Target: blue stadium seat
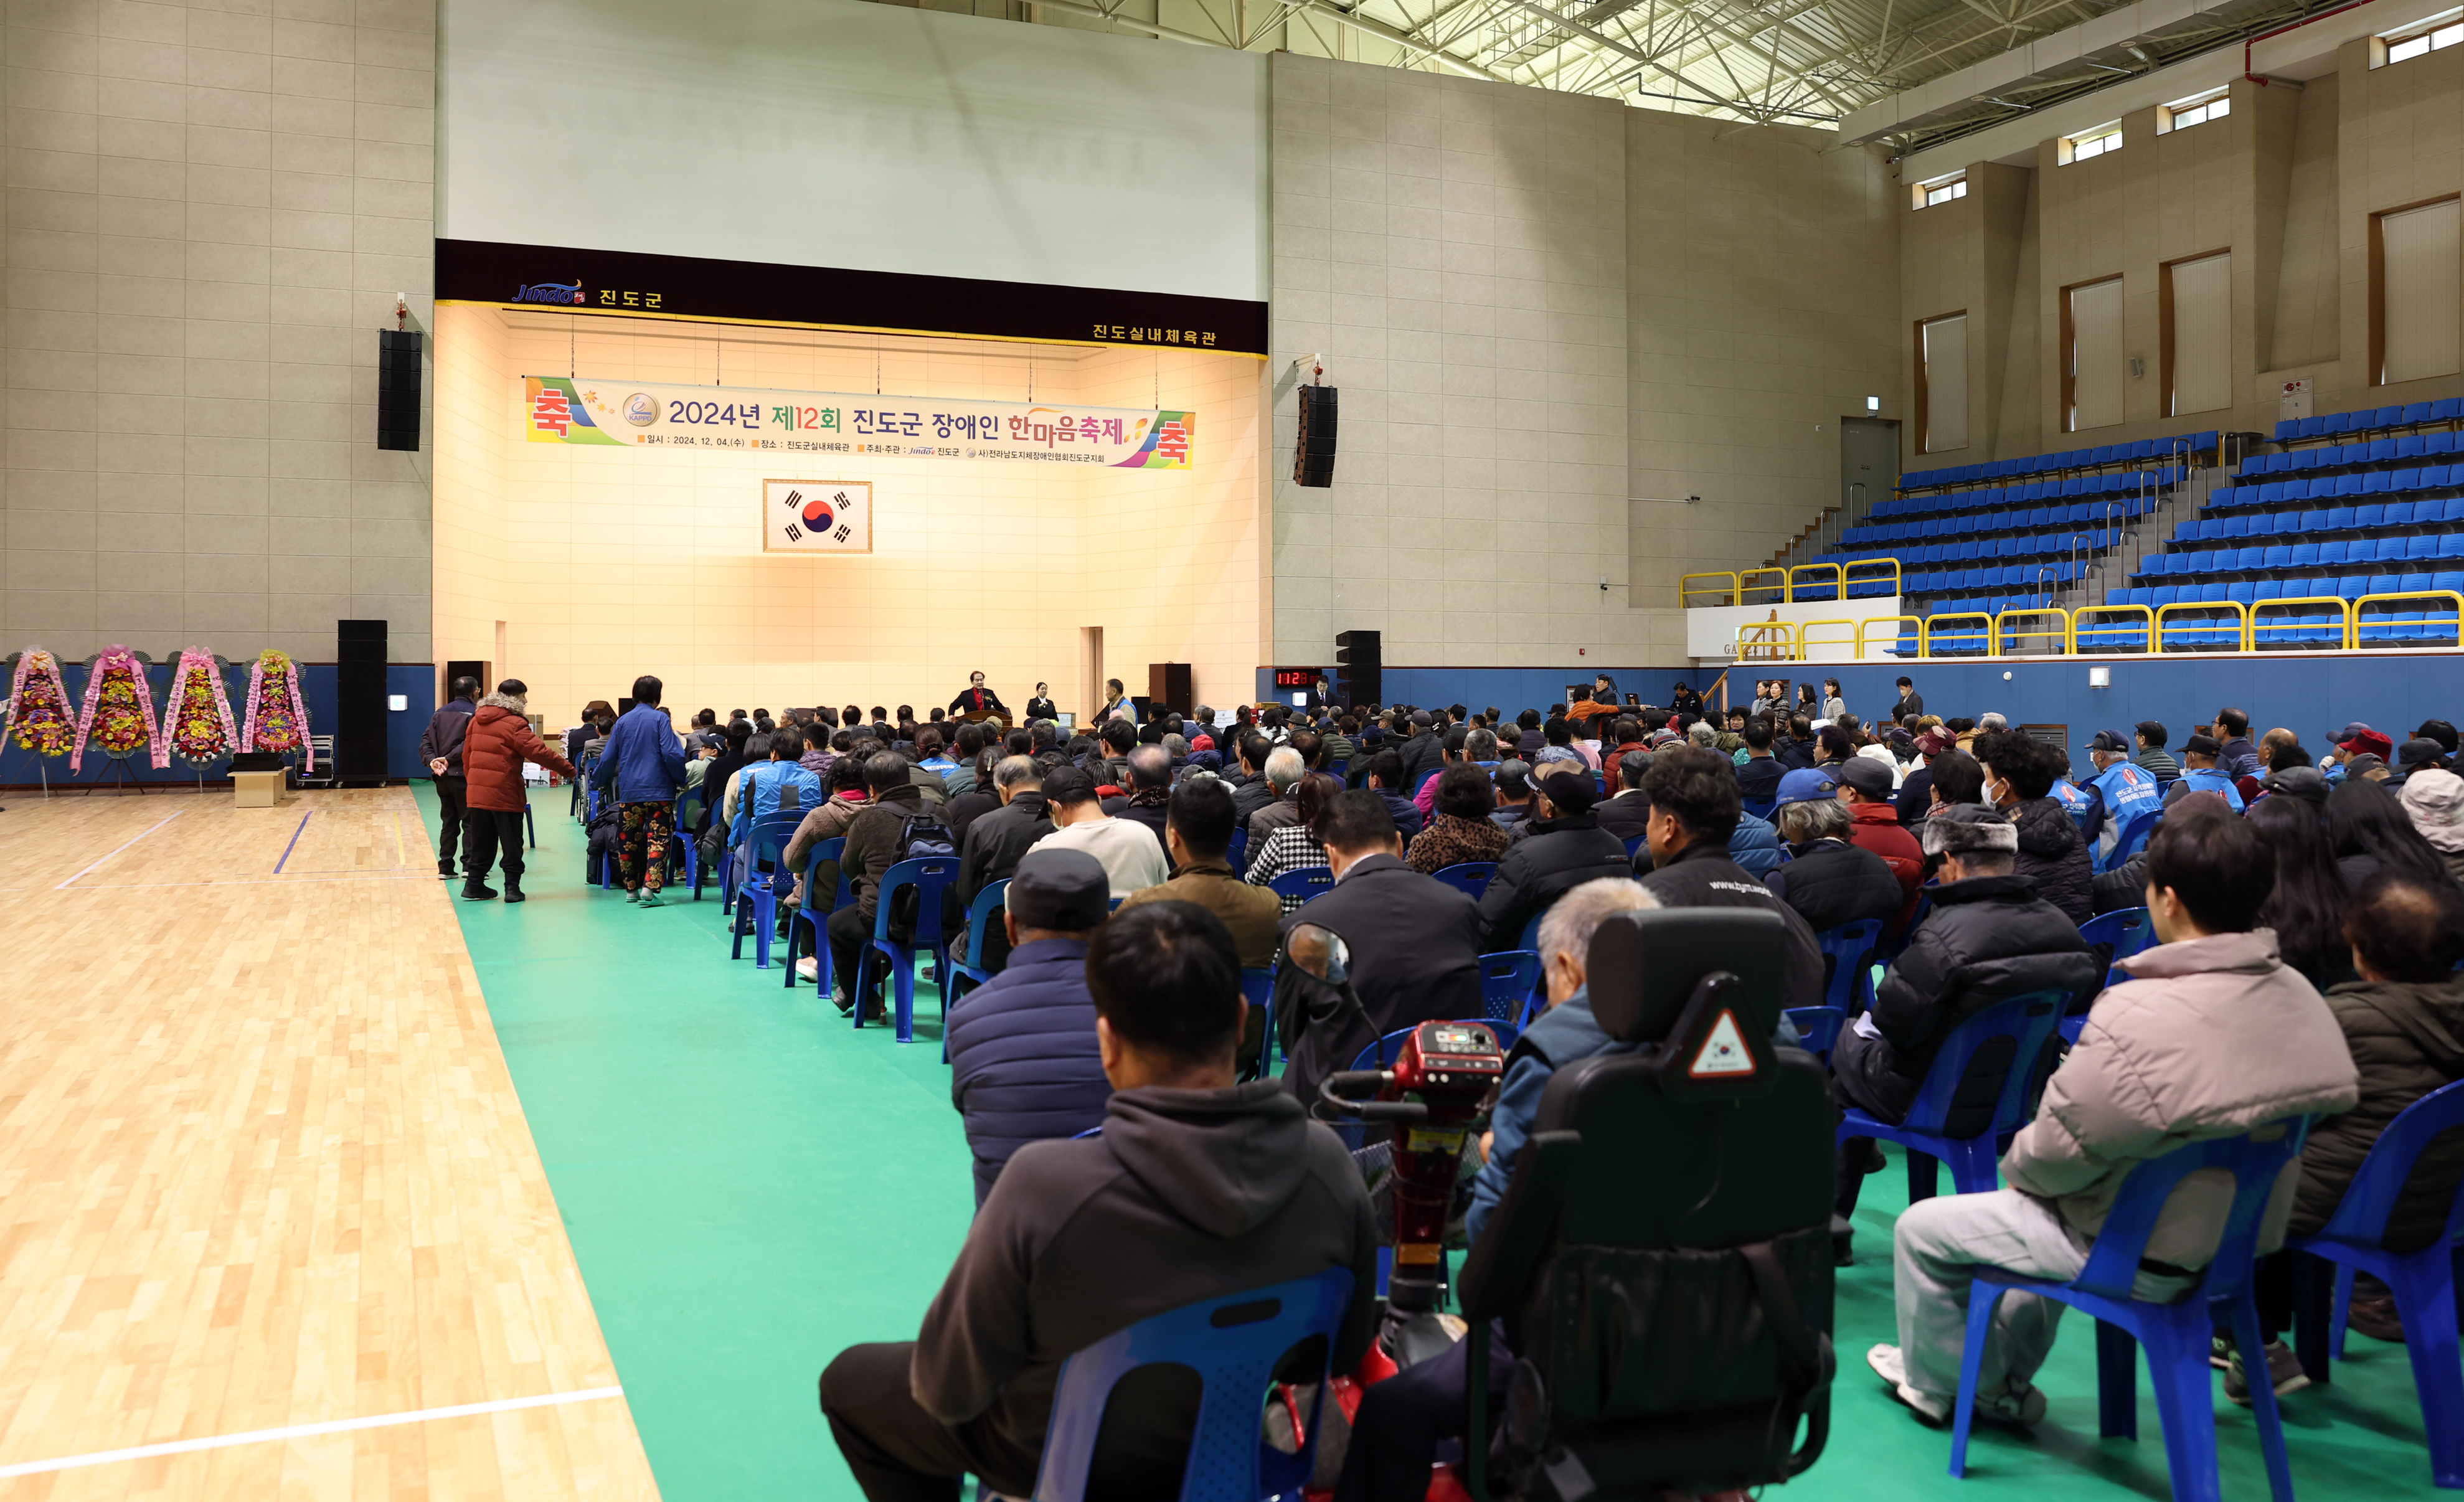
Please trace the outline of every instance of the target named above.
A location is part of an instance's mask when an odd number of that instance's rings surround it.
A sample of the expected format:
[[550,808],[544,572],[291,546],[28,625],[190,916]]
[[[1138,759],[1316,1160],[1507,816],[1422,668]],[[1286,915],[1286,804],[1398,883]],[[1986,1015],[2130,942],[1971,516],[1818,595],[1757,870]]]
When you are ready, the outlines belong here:
[[2401,405],[2379,408],[2372,416],[2369,426],[2371,430],[2382,430],[2400,426],[2404,423],[2406,408]]
[[2438,556],[2443,559],[2464,558],[2464,533],[2451,533],[2441,536],[2438,540],[2439,547]]
[[2287,419],[2277,421],[2275,430],[2275,442],[2283,443],[2291,440],[2298,433],[2299,420]]
[[2258,566],[2270,569],[2277,569],[2291,566],[2293,548],[2289,545],[2277,545],[2265,548],[2263,561]]
[[2315,543],[2298,543],[2291,546],[2288,566],[2299,568],[2316,566],[2319,561],[2319,545]]
[[2432,403],[2425,403],[2410,404],[2403,409],[2402,421],[2405,425],[2409,426],[2431,420]]
[[2357,497],[2362,493],[2363,476],[2359,475],[2343,475],[2336,477],[2332,494],[2338,497]]
[[2364,474],[2361,477],[2363,482],[2363,495],[2383,495],[2391,493],[2397,488],[2394,484],[2394,471],[2378,470]]
[[2344,540],[2322,541],[2320,544],[2319,563],[2324,566],[2340,565],[2345,563],[2350,544]]
[[2374,440],[2366,445],[2362,458],[2353,462],[2369,463],[2380,463],[2391,461],[2397,457],[2397,440],[2391,436]]
[[2431,421],[2453,421],[2464,416],[2464,398],[2440,399],[2431,405]]
[[2374,540],[2374,561],[2384,563],[2403,561],[2407,555],[2408,540],[2400,538],[2381,538]]
[[2300,439],[2310,439],[2324,436],[2327,431],[2328,417],[2321,415],[2300,419],[2296,436]]
[[2324,522],[2326,529],[2339,531],[2352,529],[2356,524],[2354,507],[2337,507],[2329,510]]

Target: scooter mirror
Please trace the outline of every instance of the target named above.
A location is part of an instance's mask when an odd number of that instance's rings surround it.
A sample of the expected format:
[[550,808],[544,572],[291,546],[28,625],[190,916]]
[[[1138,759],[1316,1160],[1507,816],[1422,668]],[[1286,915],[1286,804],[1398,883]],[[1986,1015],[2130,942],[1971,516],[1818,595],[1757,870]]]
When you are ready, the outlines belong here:
[[1348,981],[1349,947],[1339,935],[1314,924],[1302,924],[1295,927],[1287,937],[1286,950],[1287,957],[1306,973],[1328,984],[1340,985]]

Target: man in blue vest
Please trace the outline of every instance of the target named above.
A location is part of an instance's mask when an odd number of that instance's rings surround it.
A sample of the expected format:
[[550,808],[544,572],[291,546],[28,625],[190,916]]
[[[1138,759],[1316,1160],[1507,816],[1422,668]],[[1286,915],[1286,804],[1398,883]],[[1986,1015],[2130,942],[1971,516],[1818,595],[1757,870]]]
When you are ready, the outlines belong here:
[[2087,749],[2097,771],[2084,787],[2088,803],[2087,815],[2079,821],[2081,835],[2098,845],[2100,859],[2110,851],[2129,824],[2143,813],[2162,808],[2156,777],[2131,761],[2132,741],[2115,731],[2100,730],[2092,739]]
[[2245,804],[2235,780],[2217,765],[2221,750],[2220,743],[2209,736],[2193,735],[2183,746],[2184,771],[2167,793],[2164,801],[2168,807],[2178,799],[2190,792],[2207,792],[2221,795],[2235,812],[2243,812]]

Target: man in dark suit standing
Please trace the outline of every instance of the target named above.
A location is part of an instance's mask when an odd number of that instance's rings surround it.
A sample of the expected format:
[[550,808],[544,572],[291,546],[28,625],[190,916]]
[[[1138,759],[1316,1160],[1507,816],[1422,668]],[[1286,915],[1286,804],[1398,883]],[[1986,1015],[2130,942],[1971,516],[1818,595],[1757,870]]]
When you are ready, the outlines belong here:
[[1304,1104],[1316,1100],[1320,1080],[1349,1067],[1362,1049],[1390,1031],[1426,1020],[1479,1016],[1482,1008],[1478,908],[1467,895],[1407,866],[1394,818],[1376,792],[1357,788],[1335,795],[1320,822],[1318,835],[1327,850],[1336,885],[1282,919],[1286,938],[1300,924],[1315,925],[1341,936],[1350,950],[1349,976],[1367,1021],[1295,965],[1285,966],[1277,990],[1276,1020],[1287,1061],[1283,1079]]
[[1009,713],[998,696],[986,686],[986,674],[979,670],[970,674],[970,687],[955,696],[949,707],[951,715],[998,715],[1006,722]]

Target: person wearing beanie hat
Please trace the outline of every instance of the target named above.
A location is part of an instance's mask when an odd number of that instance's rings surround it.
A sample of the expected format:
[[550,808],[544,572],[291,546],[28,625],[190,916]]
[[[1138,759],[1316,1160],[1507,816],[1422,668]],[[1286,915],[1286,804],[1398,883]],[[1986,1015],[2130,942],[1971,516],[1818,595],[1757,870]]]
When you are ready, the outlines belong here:
[[[2014,873],[2020,830],[2001,810],[1981,804],[1946,806],[1922,826],[1924,851],[1942,862],[1929,911],[1878,989],[1873,1008],[1841,1032],[1832,1058],[1835,1098],[1892,1123],[1904,1119],[1945,1038],[1965,1018],[1997,1002],[2031,991],[2057,990],[2081,1010],[2100,985],[2104,972],[2065,913],[2040,898],[2032,880]],[[1869,1160],[1867,1138],[1843,1143],[1835,1183],[1835,1249],[1841,1248],[1843,1219],[1853,1214]]]
[[1095,1012],[1085,976],[1089,940],[1110,913],[1110,878],[1102,862],[1081,849],[1036,849],[1023,855],[1011,877],[1001,920],[1011,945],[1005,967],[952,1012],[948,1033],[953,1102],[962,1118],[973,1156],[977,1204],[980,1207],[1012,1153],[1029,1141],[1068,1138],[1103,1122],[1111,1089],[1102,1068],[1094,1027]]

